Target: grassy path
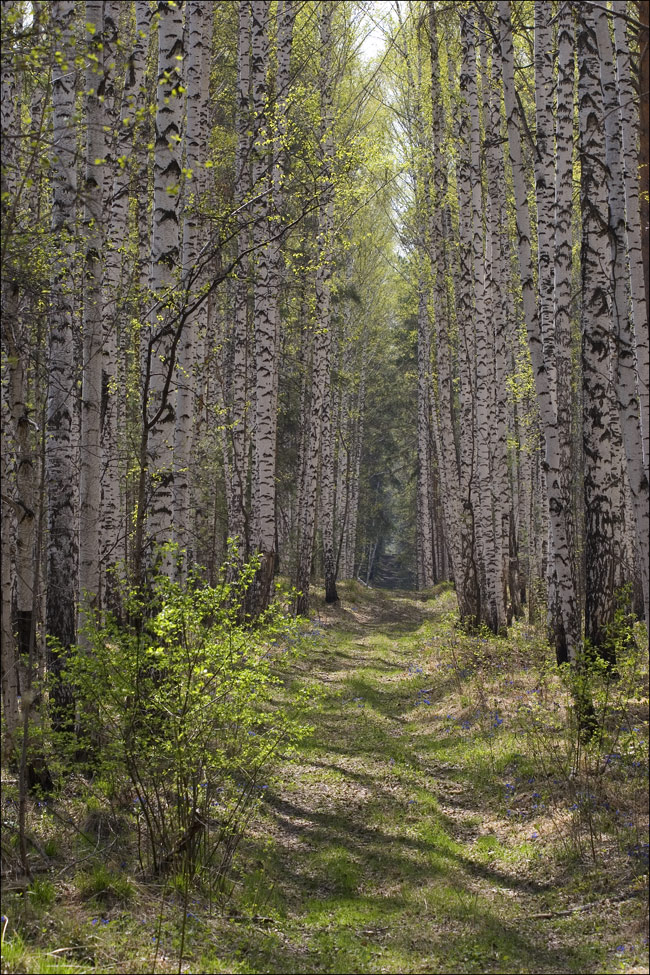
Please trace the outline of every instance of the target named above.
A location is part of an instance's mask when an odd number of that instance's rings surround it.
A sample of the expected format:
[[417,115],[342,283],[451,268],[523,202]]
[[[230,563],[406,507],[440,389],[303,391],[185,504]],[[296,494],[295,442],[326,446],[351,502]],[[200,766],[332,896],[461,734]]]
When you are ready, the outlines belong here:
[[[250,869],[239,901],[250,921],[243,941],[241,929],[224,937],[240,960],[222,961],[224,972],[643,972],[648,934],[636,890],[644,883],[606,851],[592,864],[575,849],[541,837],[543,814],[512,823],[502,797],[524,787],[503,781],[518,770],[517,782],[531,770],[514,734],[501,730],[506,700],[494,698],[494,721],[473,724],[464,716],[473,703],[471,690],[458,676],[463,668],[445,658],[438,645],[449,631],[443,612],[452,608],[450,596],[424,603],[407,594],[367,593],[355,588],[338,608],[323,616],[315,632],[315,649],[304,664],[304,680],[322,688],[322,701],[313,714],[314,732],[297,762],[287,766],[269,791],[256,843],[246,851]],[[535,793],[535,775],[529,775],[528,799]]]
[[[262,787],[263,801],[252,830],[238,851],[232,896],[223,911],[192,894],[188,903],[172,875],[162,884],[137,882],[114,834],[107,869],[95,848],[62,848],[52,880],[36,877],[28,892],[8,893],[3,902],[3,973],[285,973],[647,973],[648,919],[647,665],[640,651],[608,689],[606,713],[616,718],[604,741],[614,756],[577,750],[566,710],[569,698],[543,640],[530,626],[515,627],[508,641],[463,635],[453,625],[454,595],[443,591],[425,601],[412,594],[371,591],[345,583],[340,606],[324,610],[314,623],[310,650],[297,662],[293,685],[277,690],[284,696],[312,687],[311,734]],[[52,835],[50,810],[39,802],[33,811],[33,828]],[[103,896],[89,896],[88,879],[102,872]]]

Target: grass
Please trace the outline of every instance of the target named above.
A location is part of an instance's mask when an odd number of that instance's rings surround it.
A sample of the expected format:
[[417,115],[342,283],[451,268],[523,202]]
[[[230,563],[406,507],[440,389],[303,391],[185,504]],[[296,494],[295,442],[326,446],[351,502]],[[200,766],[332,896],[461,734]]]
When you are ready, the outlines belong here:
[[[30,828],[48,858],[48,871],[30,890],[5,889],[3,972],[60,971],[113,972],[555,972],[562,973],[647,972],[647,675],[637,659],[626,662],[617,681],[602,680],[595,690],[603,740],[589,748],[581,745],[572,725],[571,698],[538,631],[521,624],[508,640],[463,635],[454,624],[454,597],[445,588],[422,599],[414,594],[379,592],[344,583],[341,606],[322,608],[313,623],[311,652],[296,667],[295,684],[317,686],[320,700],[311,717],[314,733],[279,767],[235,862],[229,900],[214,906],[191,891],[179,966],[183,909],[182,883],[159,889],[140,880],[127,838],[109,830],[94,846],[61,825],[75,816],[74,795],[67,810],[33,806]],[[5,815],[12,817],[10,794],[5,801]]]

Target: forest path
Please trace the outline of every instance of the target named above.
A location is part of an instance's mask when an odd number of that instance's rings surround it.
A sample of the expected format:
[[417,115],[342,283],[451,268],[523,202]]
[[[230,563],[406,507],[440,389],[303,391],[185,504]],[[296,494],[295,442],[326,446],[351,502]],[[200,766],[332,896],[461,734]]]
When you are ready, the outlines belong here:
[[[254,843],[244,852],[251,865],[244,879],[242,901],[245,912],[260,920],[249,927],[239,966],[222,971],[261,972],[641,972],[642,935],[625,914],[626,898],[611,897],[605,870],[550,862],[551,846],[541,849],[536,818],[512,823],[505,808],[503,779],[514,775],[515,760],[499,748],[500,728],[488,719],[474,728],[479,748],[463,726],[463,702],[470,693],[449,643],[451,630],[446,616],[456,604],[452,592],[424,601],[415,594],[365,590],[356,584],[344,590],[341,605],[322,609],[312,631],[313,647],[301,665],[302,680],[318,690],[319,700],[310,716],[314,733],[269,787]],[[569,910],[590,902],[597,902],[589,910]]]

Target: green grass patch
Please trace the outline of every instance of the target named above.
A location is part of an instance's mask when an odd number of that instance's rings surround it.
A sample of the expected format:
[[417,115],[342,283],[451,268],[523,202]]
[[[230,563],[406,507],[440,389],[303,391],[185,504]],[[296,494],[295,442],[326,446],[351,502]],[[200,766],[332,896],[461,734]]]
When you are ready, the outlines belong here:
[[[28,889],[4,893],[6,971],[152,972],[200,971],[240,973],[520,972],[587,973],[642,971],[647,948],[647,667],[640,655],[623,662],[616,682],[599,674],[594,692],[601,730],[599,741],[587,747],[576,736],[569,684],[557,670],[541,631],[520,622],[507,640],[464,634],[455,626],[453,594],[444,587],[426,594],[372,591],[355,583],[343,583],[340,605],[322,608],[310,625],[309,646],[272,691],[278,708],[308,687],[312,696],[304,721],[312,727],[289,756],[279,749],[275,768],[257,783],[256,802],[218,897],[214,882],[189,882],[180,859],[164,877],[144,877],[138,866],[137,814],[118,790],[98,808],[92,846],[86,838],[92,782],[81,788],[73,782],[47,807],[33,806],[29,827],[54,872],[35,879]],[[226,807],[215,791],[209,827],[215,830]],[[163,809],[176,798],[170,786],[160,797]],[[64,867],[82,857],[76,876]]]

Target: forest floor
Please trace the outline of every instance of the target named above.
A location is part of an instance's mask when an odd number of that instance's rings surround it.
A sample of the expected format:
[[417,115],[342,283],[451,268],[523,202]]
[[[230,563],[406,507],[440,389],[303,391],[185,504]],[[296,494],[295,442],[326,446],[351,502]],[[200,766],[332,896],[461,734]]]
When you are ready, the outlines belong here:
[[[100,906],[79,896],[72,878],[57,887],[55,902],[31,906],[31,926],[22,919],[22,936],[4,898],[2,911],[9,917],[2,971],[296,973],[436,972],[565,973],[648,972],[647,695],[643,674],[636,671],[634,694],[622,678],[606,692],[618,725],[608,729],[608,751],[582,748],[568,729],[567,695],[538,630],[521,624],[508,641],[462,634],[454,624],[455,597],[443,589],[424,598],[411,593],[370,590],[348,583],[341,587],[342,603],[315,611],[308,652],[299,662],[295,681],[314,687],[313,732],[276,771],[254,823],[237,856],[232,898],[221,914],[210,913],[205,903],[191,899],[180,960],[181,903],[137,882],[131,903]],[[39,945],[40,968],[28,945]]]

